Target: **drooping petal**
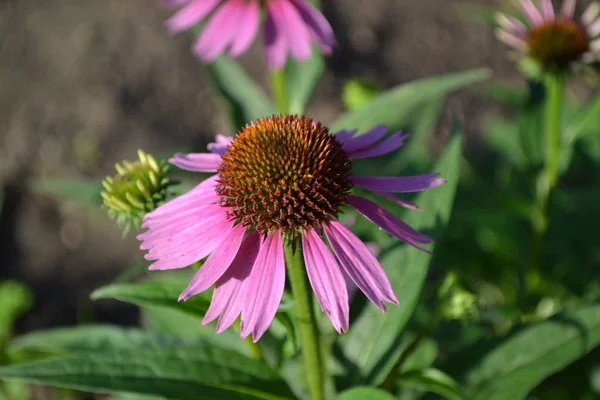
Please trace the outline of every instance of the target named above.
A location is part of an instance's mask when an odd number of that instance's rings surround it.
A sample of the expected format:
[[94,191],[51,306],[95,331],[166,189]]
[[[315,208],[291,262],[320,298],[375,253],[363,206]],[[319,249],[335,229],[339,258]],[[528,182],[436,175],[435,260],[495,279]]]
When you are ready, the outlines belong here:
[[508,45],[518,50],[523,51],[527,48],[527,42],[523,39],[518,37],[513,34],[499,28],[494,31],[495,35],[499,40]]
[[162,7],[169,8],[175,7],[179,7],[192,1],[198,1],[196,0],[161,0],[159,4],[161,8]]
[[180,295],[179,300],[186,300],[195,295],[204,291],[213,285],[222,276],[232,263],[240,247],[246,231],[246,227],[238,225],[233,227],[229,233],[225,237],[221,243],[211,254],[203,265],[196,273],[186,289]]
[[223,276],[217,281],[210,306],[201,324],[207,324],[220,316],[217,326],[216,332],[220,333],[227,329],[237,318],[241,312],[244,301],[244,286],[250,274],[251,269],[260,248],[260,236],[256,231],[252,231],[243,241],[234,260]]
[[205,153],[196,153],[184,154],[178,153],[168,160],[170,163],[182,169],[197,172],[216,172],[221,162],[221,154]]
[[592,2],[583,14],[581,18],[581,19],[583,23],[586,27],[593,23],[600,13],[600,5],[596,2]]
[[265,24],[265,34],[264,38],[265,42],[265,57],[267,62],[267,66],[271,69],[281,69],[285,66],[287,54],[287,45],[282,33],[276,24],[273,16],[271,13],[267,13]]
[[193,231],[189,231],[185,237],[175,241],[162,240],[157,242],[150,252],[153,252],[154,256],[161,257],[148,268],[155,270],[182,268],[202,259],[212,252],[221,242],[232,227],[232,222],[227,220],[225,214],[223,217],[218,223],[214,223],[209,229],[199,224]]
[[380,156],[381,155],[387,154],[398,149],[403,145],[405,140],[409,136],[406,134],[395,133],[390,136],[384,140],[380,142],[364,148],[351,152],[348,154],[351,159],[356,159]]
[[169,201],[159,207],[155,210],[145,215],[144,220],[158,219],[188,210],[188,209],[212,203],[216,195],[215,189],[217,176],[216,175],[206,179],[190,191],[187,193]]
[[340,265],[346,273],[355,283],[367,297],[371,301],[379,308],[385,311],[385,307],[384,300],[394,304],[398,304],[398,300],[393,292],[391,285],[383,269],[377,260],[365,244],[360,241],[354,234],[337,221],[331,221],[323,226],[326,235]]
[[215,142],[207,144],[207,149],[213,153],[218,154],[222,156],[226,152],[228,147],[232,142],[234,138],[219,134],[215,138]]
[[576,0],[564,0],[562,5],[561,14],[568,19],[572,19],[574,15]]
[[520,4],[525,14],[529,20],[534,26],[538,26],[543,24],[544,20],[543,20],[542,16],[537,8],[531,0],[520,0]]
[[311,55],[310,38],[309,33],[297,10],[289,3],[289,0],[273,0],[267,3],[268,13],[272,16],[274,21],[282,35],[284,35],[289,49],[294,57],[299,61],[305,61],[309,59]]
[[211,62],[224,52],[227,47],[232,43],[238,31],[238,24],[244,9],[244,0],[227,0],[214,14],[207,23],[195,44],[193,48],[194,53],[205,62]]
[[329,54],[336,42],[333,30],[327,20],[320,11],[304,0],[292,0],[291,2],[296,8],[309,29],[311,36],[325,54]]
[[230,56],[236,57],[245,52],[253,41],[257,34],[260,20],[260,10],[258,1],[254,0],[247,3],[244,11],[240,19],[238,31],[229,51]]
[[367,199],[352,195],[348,196],[347,203],[357,210],[364,216],[390,234],[407,243],[425,252],[431,253],[418,244],[420,243],[431,243],[433,240],[427,236],[417,231],[377,204]]
[[548,22],[552,21],[555,17],[553,5],[551,0],[541,0],[540,6],[543,19]]
[[397,197],[392,194],[385,192],[374,192],[374,193],[395,203],[405,208],[417,211],[422,212],[423,210],[415,204],[409,201],[402,199],[397,198]]
[[446,182],[446,179],[436,178],[440,175],[437,173],[432,174],[401,177],[363,177],[353,176],[349,178],[355,185],[374,191],[382,192],[401,193],[420,191],[432,188],[440,185]]
[[523,35],[527,32],[527,28],[522,22],[517,19],[513,17],[508,17],[504,14],[498,12],[495,16],[496,23],[504,30],[513,34]]
[[363,148],[371,145],[379,141],[386,135],[387,131],[387,127],[382,125],[373,128],[367,132],[358,136],[354,137],[342,144],[345,151],[352,152]]
[[241,325],[241,336],[246,338],[251,332],[255,343],[265,332],[274,318],[282,298],[285,282],[285,265],[281,235],[280,231],[275,231],[268,236],[260,248],[244,290],[245,299],[242,310]]
[[[169,32],[174,33],[189,29],[209,14],[218,4],[221,0],[205,0],[201,1],[193,1],[191,2],[180,10],[165,22],[165,24]],[[163,4],[169,7],[184,4],[184,1],[173,1],[167,2],[163,1]]]
[[335,259],[325,244],[314,229],[308,229],[303,232],[302,239],[302,243],[305,263],[309,280],[322,309],[330,318],[334,326],[338,333],[347,332],[349,323],[349,309],[348,292],[346,286],[344,277]]

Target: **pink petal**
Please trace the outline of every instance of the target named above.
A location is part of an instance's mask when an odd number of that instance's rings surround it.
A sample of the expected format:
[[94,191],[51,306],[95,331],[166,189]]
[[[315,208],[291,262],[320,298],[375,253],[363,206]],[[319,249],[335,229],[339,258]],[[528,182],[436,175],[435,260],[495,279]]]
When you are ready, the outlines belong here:
[[521,0],[520,3],[523,10],[530,22],[535,26],[541,25],[544,21],[539,11],[536,7],[531,0]]
[[366,158],[370,157],[374,157],[389,153],[399,148],[403,145],[405,140],[409,136],[406,134],[402,135],[398,133],[391,134],[391,136],[380,142],[372,145],[349,153],[349,157],[352,159]]
[[385,306],[383,302],[387,301],[394,304],[398,304],[398,300],[393,292],[391,285],[383,269],[366,245],[359,240],[356,236],[341,224],[335,221],[331,221],[323,225],[325,233],[334,252],[344,272],[348,275],[367,297],[371,301],[379,308],[385,311]]
[[508,17],[501,13],[497,13],[495,17],[496,22],[502,29],[511,33],[512,34],[523,35],[527,32],[527,28],[522,22],[517,19],[512,17]]
[[373,128],[369,131],[361,135],[352,138],[344,143],[343,144],[344,150],[348,152],[352,152],[363,148],[371,145],[379,141],[386,135],[387,131],[387,127],[382,125]]
[[292,54],[297,60],[302,62],[310,59],[311,54],[310,39],[310,34],[305,25],[298,12],[289,2],[289,0],[273,0],[267,3],[267,7],[268,13],[272,15],[273,19],[279,30],[286,39],[287,44]]
[[215,196],[218,196],[215,191],[217,175],[216,175],[203,181],[189,192],[176,198],[171,200],[160,206],[155,210],[145,215],[144,221],[163,218],[166,216],[170,216],[189,209],[192,208],[208,204],[214,201]]
[[373,192],[376,194],[391,201],[392,201],[405,208],[421,212],[424,211],[415,204],[409,201],[402,199],[397,198],[397,197],[392,194],[385,192]]
[[548,22],[552,21],[555,17],[553,6],[551,0],[541,0],[540,6],[543,19]]
[[440,175],[437,173],[432,174],[401,177],[358,177],[354,176],[350,177],[351,182],[358,186],[374,191],[398,193],[402,193],[420,191],[432,188],[440,185],[446,182],[446,179],[436,178]]
[[254,0],[249,2],[246,6],[246,8],[240,18],[237,35],[232,44],[229,52],[230,56],[237,57],[246,51],[256,36],[258,30],[260,19],[260,13],[258,1]]
[[267,63],[269,69],[281,69],[285,66],[287,54],[287,44],[279,27],[278,28],[271,13],[267,13],[265,24],[265,55]]
[[245,300],[243,305],[241,321],[241,336],[245,337],[252,333],[254,343],[261,337],[268,328],[274,317],[281,301],[285,284],[285,265],[281,233],[277,231],[270,234],[262,245],[257,256],[245,288]]
[[502,29],[497,28],[494,32],[496,37],[502,42],[510,46],[519,51],[524,51],[527,47],[527,42],[523,39],[512,34]]
[[178,153],[168,160],[170,163],[182,169],[197,172],[216,172],[221,162],[221,155],[209,153],[196,153],[184,154]]
[[179,300],[186,300],[204,291],[210,287],[222,276],[232,263],[240,247],[247,228],[240,224],[232,228],[230,232],[225,237],[222,242],[211,254],[199,270],[198,270],[188,286],[180,295]]
[[306,25],[309,29],[311,36],[319,46],[324,54],[329,54],[336,42],[333,30],[327,20],[320,11],[304,0],[292,0],[292,3],[296,8],[300,14]]
[[216,332],[220,333],[228,328],[235,320],[241,312],[244,300],[243,293],[243,288],[247,278],[249,277],[251,269],[260,248],[260,236],[255,230],[245,238],[240,247],[235,258],[227,270],[216,283],[211,303],[209,308],[201,324],[207,324],[220,316]]
[[[156,256],[161,257],[148,268],[158,270],[165,269],[182,268],[202,259],[212,252],[221,242],[231,228],[232,223],[224,217],[219,223],[215,223],[210,229],[206,229],[206,226],[199,225],[187,235],[176,240],[171,241],[165,240],[161,243],[157,243],[151,250],[154,258]],[[145,258],[150,258],[147,254]]]
[[185,211],[175,214],[170,218],[154,219],[145,220],[141,227],[149,230],[136,236],[140,240],[147,240],[154,237],[162,237],[167,234],[175,234],[183,232],[187,228],[192,227],[200,223],[205,223],[210,218],[221,215],[223,211],[219,205],[208,204],[203,206],[191,208]]
[[227,46],[233,42],[237,34],[239,26],[238,24],[244,9],[244,0],[227,0],[214,14],[205,27],[194,46],[193,50],[195,54],[205,62],[211,62],[223,53]]
[[309,280],[322,309],[330,318],[334,326],[338,333],[347,332],[349,323],[349,308],[348,293],[343,275],[335,259],[325,244],[316,232],[312,229],[308,229],[303,232],[302,239],[302,243],[305,263]]
[[353,140],[353,136],[357,133],[357,130],[350,130],[352,131],[346,130],[336,132],[333,136],[343,145],[344,149],[346,145]]
[[[191,2],[166,21],[165,24],[170,33],[176,33],[191,28],[210,13],[218,4],[221,0],[197,0]],[[182,4],[185,2],[172,1],[167,3],[167,6],[172,6]]]
[[430,252],[421,247],[418,243],[431,243],[433,240],[427,236],[415,230],[382,207],[371,201],[360,197],[350,195],[347,199],[347,203],[357,210],[364,216],[390,234],[407,243],[417,248],[430,254]]
[[219,134],[215,138],[215,142],[207,144],[207,149],[213,153],[218,154],[222,156],[227,150],[228,146],[232,143],[233,139],[234,138],[226,136]]
[[572,19],[574,15],[576,0],[564,0],[562,5],[561,14],[565,17],[569,19]]

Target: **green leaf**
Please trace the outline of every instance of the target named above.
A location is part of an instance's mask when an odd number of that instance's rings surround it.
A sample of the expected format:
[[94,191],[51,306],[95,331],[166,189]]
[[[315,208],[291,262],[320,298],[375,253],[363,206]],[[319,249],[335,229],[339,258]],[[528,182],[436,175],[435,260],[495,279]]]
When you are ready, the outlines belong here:
[[207,66],[210,75],[217,89],[226,101],[230,109],[231,117],[232,122],[236,130],[241,128],[247,123],[262,117],[267,117],[276,113],[275,108],[259,86],[251,78],[238,63],[226,57],[221,57]]
[[394,397],[390,394],[384,391],[377,389],[365,387],[355,388],[345,391],[338,396],[335,400],[394,400]]
[[567,126],[564,133],[564,137],[567,145],[571,144],[579,138],[589,134],[598,132],[598,124],[600,121],[600,92],[591,99],[583,109],[573,117]]
[[342,90],[342,102],[346,110],[352,111],[360,108],[364,106],[374,99],[377,95],[381,93],[381,89],[374,84],[364,80],[356,79],[352,79],[345,84]]
[[75,353],[93,351],[100,351],[139,348],[149,348],[187,345],[182,339],[160,336],[136,328],[124,328],[107,325],[90,325],[64,328],[57,328],[26,334],[11,341],[8,346],[9,351],[40,351],[52,353]]
[[522,399],[545,378],[586,354],[600,344],[600,303],[581,307],[577,310],[564,313],[555,318],[530,326],[508,338],[482,357],[466,372],[464,382],[471,400],[515,400]]
[[0,347],[13,335],[12,329],[14,322],[30,308],[33,303],[33,296],[31,290],[23,284],[15,281],[1,281],[0,284],[0,313]]
[[152,395],[181,399],[286,399],[293,398],[292,392],[278,374],[263,364],[236,353],[211,347],[198,346],[192,347],[121,350],[79,354],[33,363],[0,368],[0,379],[28,382],[102,393],[126,393]]
[[480,69],[470,71],[423,79],[404,84],[383,92],[363,107],[343,115],[331,125],[331,131],[335,132],[344,129],[356,129],[363,132],[379,124],[386,125],[393,129],[399,127],[406,118],[412,113],[415,108],[468,85],[481,81],[489,77],[490,73],[488,69]]
[[413,370],[402,373],[399,377],[398,382],[401,387],[408,387],[438,394],[449,400],[465,400],[466,398],[459,387],[458,383],[441,371],[433,368],[422,370]]
[[204,292],[186,301],[178,302],[179,294],[185,289],[185,285],[181,285],[177,283],[159,282],[160,283],[150,282],[151,283],[127,284],[121,283],[109,285],[95,290],[90,296],[92,300],[107,298],[112,298],[141,306],[158,307],[164,307],[173,309],[198,317],[203,317],[208,309],[210,302],[210,292]]
[[[398,244],[383,255],[381,262],[385,269],[400,302],[400,306],[391,306],[385,314],[370,305],[351,326],[348,334],[344,339],[347,359],[355,364],[365,380],[371,384],[381,384],[392,368],[401,352],[401,342],[400,337],[417,304],[431,259],[429,255],[405,244]],[[426,233],[436,240],[440,238],[442,232],[450,217],[455,192],[459,177],[459,169],[461,158],[461,137],[456,131],[435,169],[449,182],[439,187],[423,192],[416,198],[416,204],[423,208],[424,213],[414,212],[408,213],[405,222],[417,229]]]
[[91,181],[56,178],[41,178],[33,182],[33,190],[41,194],[59,197],[70,200],[83,205],[99,206],[103,203],[100,194],[103,188],[99,181]]
[[292,59],[287,62],[285,70],[286,83],[286,87],[288,95],[289,107],[290,114],[304,115],[316,87],[322,75],[325,65],[323,57],[320,51],[313,48],[312,57],[309,61],[302,63],[298,63]]

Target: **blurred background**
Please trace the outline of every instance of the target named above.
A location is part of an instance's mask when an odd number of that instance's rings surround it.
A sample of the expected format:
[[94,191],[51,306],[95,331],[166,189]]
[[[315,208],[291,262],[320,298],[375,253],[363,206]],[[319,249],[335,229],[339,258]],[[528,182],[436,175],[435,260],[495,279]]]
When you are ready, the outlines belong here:
[[[121,231],[106,216],[105,210],[49,194],[41,182],[45,179],[89,179],[97,181],[114,173],[114,162],[135,158],[138,147],[154,155],[169,154],[184,149],[202,151],[215,133],[233,134],[224,109],[209,82],[203,65],[189,52],[193,37],[184,33],[171,38],[162,25],[169,13],[158,8],[155,0],[0,0],[0,200],[0,326],[0,342],[20,333],[52,327],[95,322],[132,326],[139,324],[138,308],[114,301],[89,301],[89,295],[93,290],[114,280],[127,267],[140,262],[141,256],[134,233],[123,240]],[[340,95],[349,79],[359,78],[374,87],[383,89],[420,78],[481,67],[490,67],[495,81],[526,87],[525,81],[507,55],[506,47],[495,39],[492,28],[481,21],[489,17],[486,10],[501,5],[497,0],[367,0],[322,0],[323,12],[335,30],[339,46],[326,61],[326,69],[307,114],[327,124],[344,110]],[[446,99],[428,144],[434,154],[444,146],[454,118],[462,122],[467,153],[481,147],[484,122],[505,112],[478,87],[458,92]],[[267,87],[268,81],[260,40],[239,60],[253,77]],[[575,84],[572,89],[586,95],[590,85]],[[37,398],[52,398],[48,391]]]

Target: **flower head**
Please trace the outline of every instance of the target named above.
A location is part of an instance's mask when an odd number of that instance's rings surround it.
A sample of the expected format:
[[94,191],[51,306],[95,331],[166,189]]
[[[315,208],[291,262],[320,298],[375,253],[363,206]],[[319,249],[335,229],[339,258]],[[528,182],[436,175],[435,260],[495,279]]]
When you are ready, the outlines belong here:
[[579,19],[575,17],[575,6],[576,0],[564,0],[560,13],[555,13],[551,0],[540,0],[540,8],[536,7],[532,0],[519,0],[524,14],[525,22],[501,13],[497,14],[496,19],[499,26],[496,32],[498,38],[525,55],[546,71],[566,70],[577,61],[590,62],[599,57],[600,49],[600,4],[593,2]]
[[267,63],[270,69],[281,69],[285,64],[289,52],[295,59],[301,62],[307,61],[311,55],[311,42],[315,41],[324,54],[329,54],[335,43],[333,31],[324,16],[306,0],[161,0],[162,5],[168,7],[183,7],[166,22],[167,28],[173,33],[189,29],[199,22],[206,19],[206,24],[193,47],[194,54],[206,62],[212,62],[220,55],[226,52],[234,58],[242,54],[248,49],[257,34],[261,17],[261,7],[266,10],[265,27],[265,47]]
[[105,191],[101,193],[104,205],[108,209],[108,213],[111,218],[116,219],[118,225],[124,228],[125,235],[133,225],[138,228],[145,214],[157,208],[167,198],[167,189],[171,182],[166,176],[169,164],[163,163],[159,164],[153,157],[141,150],[137,150],[139,161],[134,162],[124,161],[115,165],[118,174],[114,177],[108,176],[102,181]]
[[283,294],[285,279],[284,241],[294,241],[302,251],[309,280],[321,306],[339,332],[348,331],[349,307],[345,276],[349,277],[376,306],[385,311],[385,302],[398,303],[384,270],[366,245],[337,220],[343,206],[348,204],[390,234],[422,250],[421,244],[431,242],[430,238],[418,232],[372,201],[349,193],[354,186],[360,186],[407,207],[414,206],[395,197],[392,193],[421,191],[444,183],[436,174],[407,177],[361,177],[352,175],[352,159],[383,155],[402,146],[406,136],[398,132],[388,135],[385,127],[379,126],[360,136],[354,131],[344,131],[332,136],[324,126],[305,117],[275,116],[247,125],[233,139],[219,135],[207,154],[177,154],[169,162],[186,170],[216,173],[186,194],[169,202],[145,216],[143,226],[148,230],[137,237],[143,242],[141,248],[148,251],[146,258],[155,261],[149,268],[158,270],[184,267],[209,256],[179,298],[185,300],[215,285],[212,303],[202,323],[207,323],[219,317],[217,332],[224,331],[241,314],[241,333],[244,338],[251,333],[256,341],[265,332],[275,315]]

